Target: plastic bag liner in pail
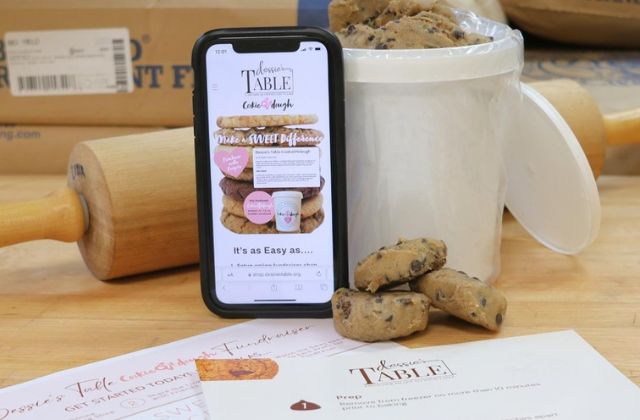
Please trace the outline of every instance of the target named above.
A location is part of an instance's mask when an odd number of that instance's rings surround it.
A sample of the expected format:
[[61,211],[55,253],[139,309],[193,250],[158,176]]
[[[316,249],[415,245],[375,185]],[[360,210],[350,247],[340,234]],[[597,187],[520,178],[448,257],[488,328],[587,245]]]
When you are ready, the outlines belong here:
[[470,13],[456,12],[458,19],[465,30],[493,36],[493,42],[467,47],[409,50],[344,49],[346,101],[348,208],[350,274],[357,261],[381,246],[394,243],[399,237],[412,238],[425,236],[443,239],[448,245],[448,266],[489,282],[499,274],[501,228],[506,186],[503,151],[508,126],[514,119],[521,100],[519,78],[523,62],[523,42],[520,33],[502,24],[480,18]]

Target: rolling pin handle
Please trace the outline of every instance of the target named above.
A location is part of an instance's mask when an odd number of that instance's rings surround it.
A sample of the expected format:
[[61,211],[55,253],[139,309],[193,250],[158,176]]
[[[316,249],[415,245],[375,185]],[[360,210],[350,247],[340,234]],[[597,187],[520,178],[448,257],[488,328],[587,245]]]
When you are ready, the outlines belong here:
[[606,115],[603,117],[605,127],[607,144],[612,145],[619,145],[636,143],[640,143],[640,108]]
[[80,240],[88,227],[89,220],[87,204],[82,196],[70,188],[65,188],[38,200],[24,202],[0,204],[0,247],[38,239],[50,239],[68,242],[74,242]]

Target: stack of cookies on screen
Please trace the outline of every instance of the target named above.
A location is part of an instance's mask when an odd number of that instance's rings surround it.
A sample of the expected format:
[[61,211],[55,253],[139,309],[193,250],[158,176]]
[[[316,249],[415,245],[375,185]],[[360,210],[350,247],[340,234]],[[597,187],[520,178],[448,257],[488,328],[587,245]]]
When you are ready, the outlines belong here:
[[[316,187],[282,188],[254,188],[254,177],[253,150],[259,148],[316,147],[324,140],[324,135],[321,131],[303,126],[314,124],[318,121],[317,115],[254,115],[252,116],[219,116],[216,122],[219,129],[212,134],[217,144],[214,155],[217,163],[224,175],[219,184],[223,194],[223,209],[221,215],[221,223],[232,232],[243,234],[255,234],[280,233],[276,228],[275,218],[258,222],[248,219],[245,210],[245,199],[254,192],[261,191],[271,195],[276,192],[285,191],[297,191],[303,195],[299,211],[299,233],[310,233],[322,224],[324,218],[322,190],[325,180],[320,176],[320,185]],[[217,161],[219,155],[223,159],[241,160],[240,166],[229,167]]]
[[[418,238],[410,240],[401,239],[394,245],[382,247],[359,262],[355,271],[355,287],[360,290],[338,289],[332,297],[333,320],[337,331],[345,337],[369,342],[403,337],[427,329],[430,305],[456,317],[494,331],[498,330],[503,322],[507,305],[506,299],[500,291],[465,273],[448,268],[443,268],[446,262],[447,247],[443,241],[429,238]],[[411,291],[388,291],[388,289],[408,283]]]

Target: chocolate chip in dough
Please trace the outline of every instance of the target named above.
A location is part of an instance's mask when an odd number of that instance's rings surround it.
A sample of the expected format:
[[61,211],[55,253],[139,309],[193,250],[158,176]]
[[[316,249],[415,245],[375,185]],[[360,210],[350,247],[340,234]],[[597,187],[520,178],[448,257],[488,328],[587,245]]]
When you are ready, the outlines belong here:
[[387,322],[391,322],[393,318],[393,315],[391,315],[384,320]]
[[347,35],[350,35],[354,33],[356,29],[356,28],[353,24],[349,24],[351,25],[348,25],[346,31]]
[[368,41],[372,41],[375,37],[374,35],[369,35],[367,39]]
[[424,265],[424,261],[419,260],[415,259],[417,260],[413,260],[410,265],[410,268],[412,272],[418,272],[422,269]]
[[341,299],[336,306],[339,309],[343,312],[345,319],[349,318],[351,311],[351,303],[350,301],[346,301]]
[[406,306],[410,305],[412,302],[413,301],[409,298],[400,298],[402,299],[398,299],[397,302]]
[[503,323],[503,318],[502,314],[498,313],[496,316],[496,323],[497,325],[501,325],[502,321]]
[[369,26],[371,26],[371,24],[377,16],[373,15],[363,21],[362,24]]
[[465,33],[461,30],[457,29],[455,29],[452,33],[455,39],[461,39],[465,37]]
[[380,252],[379,251],[376,255],[376,259],[378,259],[378,260],[382,258],[382,256]]
[[486,298],[484,296],[481,300],[481,302],[480,302],[482,307],[485,307],[487,302]]

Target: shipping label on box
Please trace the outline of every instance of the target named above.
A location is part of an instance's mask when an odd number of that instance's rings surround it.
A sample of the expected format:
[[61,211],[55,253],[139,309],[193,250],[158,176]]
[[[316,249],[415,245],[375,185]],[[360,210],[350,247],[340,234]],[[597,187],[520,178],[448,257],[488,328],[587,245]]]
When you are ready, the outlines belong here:
[[[192,47],[197,39],[205,32],[216,28],[311,25],[326,26],[328,0],[275,0],[268,2],[253,0],[234,2],[222,0],[170,0],[150,3],[146,0],[96,0],[89,2],[78,0],[34,0],[27,2],[19,0],[0,0],[0,123],[28,124],[188,126],[192,123],[191,94],[193,86],[193,76],[190,64]],[[42,78],[50,73],[22,75],[37,77],[23,80],[23,89],[36,95],[16,96],[15,75],[10,77],[7,59],[6,34],[14,32],[92,30],[125,27],[129,33],[128,53],[131,61],[131,74],[126,93],[88,92],[71,91],[68,87],[74,81],[63,78]],[[114,69],[113,78],[118,59],[104,65],[105,69]],[[114,86],[107,81],[100,86]],[[56,94],[40,95],[45,91]]]
[[11,32],[5,34],[5,46],[11,94],[17,96],[64,95],[132,92],[133,86],[131,60],[128,28],[110,28],[106,29]]

